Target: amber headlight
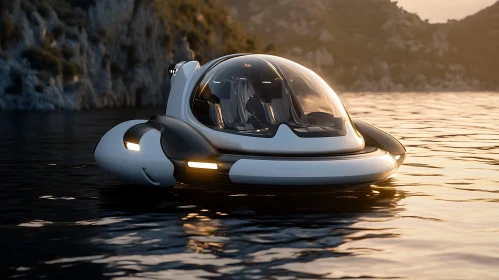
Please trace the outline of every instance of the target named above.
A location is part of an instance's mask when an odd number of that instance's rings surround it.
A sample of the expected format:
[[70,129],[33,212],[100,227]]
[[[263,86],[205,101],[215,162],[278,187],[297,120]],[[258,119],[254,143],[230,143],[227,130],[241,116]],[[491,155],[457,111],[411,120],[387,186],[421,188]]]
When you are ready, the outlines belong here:
[[128,150],[139,151],[140,151],[140,145],[138,144],[133,143],[129,142],[125,142],[125,146]]

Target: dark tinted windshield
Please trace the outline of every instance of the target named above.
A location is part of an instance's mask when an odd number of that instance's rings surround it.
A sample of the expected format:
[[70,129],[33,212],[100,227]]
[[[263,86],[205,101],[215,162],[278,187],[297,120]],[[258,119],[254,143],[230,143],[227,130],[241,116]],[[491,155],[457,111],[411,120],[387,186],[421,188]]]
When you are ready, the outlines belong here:
[[281,124],[287,124],[298,134],[320,136],[317,134],[331,135],[344,135],[344,123],[348,118],[340,101],[332,89],[314,72],[294,62],[278,57],[266,55],[247,55],[229,59],[218,64],[208,71],[196,89],[192,105],[194,115],[203,123],[214,128],[234,132],[265,135],[271,133]]

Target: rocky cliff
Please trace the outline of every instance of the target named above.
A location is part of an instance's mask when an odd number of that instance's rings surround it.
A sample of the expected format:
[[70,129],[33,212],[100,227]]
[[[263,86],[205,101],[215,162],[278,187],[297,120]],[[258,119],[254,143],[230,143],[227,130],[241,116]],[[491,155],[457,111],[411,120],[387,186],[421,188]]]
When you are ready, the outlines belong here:
[[226,0],[233,16],[241,21],[249,31],[257,35],[266,42],[275,44],[275,53],[302,63],[322,74],[339,91],[451,91],[474,90],[499,90],[499,57],[495,54],[499,48],[499,3],[461,21],[451,21],[446,24],[431,24],[398,7],[396,3],[389,0],[278,0],[274,1],[260,0]]
[[11,0],[0,2],[0,110],[13,109],[39,110],[100,108],[105,107],[152,105],[165,104],[169,89],[168,64],[180,61],[196,59],[202,62],[227,53],[257,51],[257,42],[245,34],[239,25],[232,21],[227,9],[217,1],[191,0],[178,1],[170,0]]
[[[446,24],[431,24],[405,11],[389,0],[244,0],[9,0],[0,2],[0,110],[12,109],[43,110],[155,105],[165,104],[169,88],[168,65],[178,61],[195,59],[204,62],[224,54],[240,52],[271,52],[297,61],[308,66],[320,74],[339,91],[414,91],[499,90],[499,56],[495,55],[499,47],[499,3],[460,21],[451,21]],[[266,42],[267,47],[260,48],[260,41]]]

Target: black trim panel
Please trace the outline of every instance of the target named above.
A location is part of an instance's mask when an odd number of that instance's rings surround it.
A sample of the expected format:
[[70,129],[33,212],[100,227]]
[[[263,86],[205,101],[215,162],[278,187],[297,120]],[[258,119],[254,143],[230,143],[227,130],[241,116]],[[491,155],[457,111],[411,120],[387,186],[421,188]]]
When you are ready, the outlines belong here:
[[124,135],[124,142],[128,142],[132,143],[139,144],[140,140],[145,133],[154,128],[153,126],[152,126],[147,122],[139,124],[133,126],[126,131]]
[[150,130],[155,129],[161,132],[161,146],[165,155],[171,159],[190,160],[213,160],[219,156],[219,152],[211,144],[208,140],[188,124],[180,120],[162,115],[154,115],[147,122],[135,125],[125,132],[124,138],[124,142],[130,142],[138,144],[142,136]]
[[373,146],[384,150],[388,152],[393,155],[402,155],[406,153],[405,147],[395,138],[389,134],[363,121],[355,120],[354,123],[356,128],[360,132],[364,139],[366,145]]
[[151,118],[149,122],[155,123],[161,127],[161,145],[164,152],[170,159],[210,161],[211,160],[215,160],[219,155],[218,151],[207,139],[191,126],[180,120],[174,118],[161,115],[156,115]]
[[321,153],[299,154],[273,153],[261,153],[249,152],[247,153],[239,151],[235,152],[224,150],[219,150],[222,156],[234,156],[244,158],[251,158],[274,159],[294,159],[298,160],[309,159],[315,160],[326,159],[330,159],[335,157],[348,156],[359,155],[363,154],[372,153],[378,150],[375,146],[365,146],[364,149],[357,151],[353,152],[339,153]]

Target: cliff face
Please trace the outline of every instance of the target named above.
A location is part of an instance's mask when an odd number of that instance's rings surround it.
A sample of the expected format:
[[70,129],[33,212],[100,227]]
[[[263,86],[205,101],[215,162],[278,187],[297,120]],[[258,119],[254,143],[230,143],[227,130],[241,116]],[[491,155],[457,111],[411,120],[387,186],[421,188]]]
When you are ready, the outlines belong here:
[[[272,52],[299,62],[315,70],[340,91],[372,91],[499,90],[499,57],[496,53],[499,48],[499,3],[465,19],[444,24],[430,24],[403,10],[389,0],[244,0],[10,0],[0,2],[0,110],[12,109],[43,110],[153,105],[165,104],[169,88],[168,65],[182,60],[195,59],[204,62],[224,54],[242,52]],[[259,49],[259,42],[243,30],[239,22],[268,45],[265,49]]]
[[232,14],[243,23],[249,31],[259,36],[268,43],[275,43],[277,54],[297,61],[317,71],[336,88],[343,91],[402,91],[499,90],[499,83],[495,77],[499,74],[499,62],[493,50],[497,50],[499,3],[476,15],[458,22],[450,22],[446,24],[430,24],[414,14],[408,13],[389,0],[312,0],[308,1],[292,0],[267,1],[263,0],[225,0]]
[[166,103],[170,83],[167,70],[169,64],[183,60],[197,59],[203,61],[228,53],[255,51],[257,46],[255,41],[244,34],[236,23],[231,22],[228,11],[217,2],[208,2],[201,0],[172,1],[156,0],[13,0],[0,2],[0,109],[35,109],[39,110],[74,109],[126,106],[157,105]]

